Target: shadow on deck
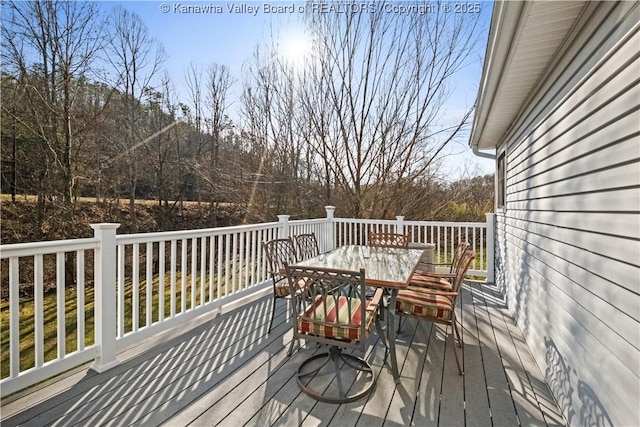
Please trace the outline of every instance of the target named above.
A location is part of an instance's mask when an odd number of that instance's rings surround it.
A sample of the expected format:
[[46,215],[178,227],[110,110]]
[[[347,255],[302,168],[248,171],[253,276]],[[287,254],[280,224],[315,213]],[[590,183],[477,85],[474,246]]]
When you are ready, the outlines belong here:
[[459,318],[462,324],[464,377],[458,375],[450,339],[445,341],[441,326],[406,320],[398,337],[397,346],[401,383],[394,383],[383,345],[374,333],[366,354],[378,377],[376,386],[369,398],[348,404],[336,405],[318,402],[301,393],[296,383],[295,374],[298,364],[318,349],[314,343],[304,346],[289,358],[286,354],[292,336],[285,302],[278,301],[273,333],[267,335],[270,296],[214,319],[202,318],[129,349],[119,355],[121,365],[105,373],[98,374],[84,367],[39,387],[9,398],[2,405],[2,425],[57,425],[158,425],[181,426],[190,425],[253,426],[280,425],[366,426],[380,425],[399,426],[479,426],[564,425],[564,420],[518,330],[492,285],[469,281],[464,287]]

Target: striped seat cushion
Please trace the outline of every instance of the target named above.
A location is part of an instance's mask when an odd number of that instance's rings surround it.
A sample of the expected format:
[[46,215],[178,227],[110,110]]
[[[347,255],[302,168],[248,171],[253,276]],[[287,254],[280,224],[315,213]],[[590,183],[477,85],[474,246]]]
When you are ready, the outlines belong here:
[[[358,341],[362,339],[360,326],[361,316],[361,300],[356,298],[349,298],[345,296],[340,296],[337,300],[337,308],[335,298],[331,297],[326,298],[326,317],[325,314],[325,299],[321,294],[315,298],[315,303],[307,307],[303,316],[298,318],[297,324],[298,332],[330,338],[334,338]],[[365,330],[369,332],[375,316],[376,310],[365,310]],[[352,310],[348,310],[350,304]],[[350,312],[351,319],[348,318]]]
[[277,283],[276,283],[275,289],[275,293],[276,297],[282,298],[286,297],[290,295],[290,291],[288,281],[284,280]]
[[398,291],[396,303],[396,310],[403,313],[425,317],[429,317],[443,320],[447,320],[451,319],[453,307],[451,297],[440,295],[434,295],[430,293],[419,290],[411,289],[407,289]]
[[[281,298],[285,298],[290,295],[290,291],[288,279],[285,277],[276,283],[274,291],[276,297]],[[304,288],[305,284],[304,280],[300,280],[298,284],[300,289]]]
[[442,290],[447,291],[451,291],[452,287],[451,282],[446,278],[428,274],[417,271],[411,276],[410,282],[408,286],[433,288]]

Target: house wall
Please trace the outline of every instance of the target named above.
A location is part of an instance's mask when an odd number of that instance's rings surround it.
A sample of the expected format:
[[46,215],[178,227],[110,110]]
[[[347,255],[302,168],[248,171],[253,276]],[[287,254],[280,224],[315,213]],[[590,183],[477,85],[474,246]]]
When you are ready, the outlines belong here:
[[527,106],[497,151],[506,150],[506,204],[496,215],[496,282],[504,292],[509,306],[569,423],[573,425],[640,426],[640,58],[640,8],[638,2],[595,2],[588,5],[578,24],[527,102]]

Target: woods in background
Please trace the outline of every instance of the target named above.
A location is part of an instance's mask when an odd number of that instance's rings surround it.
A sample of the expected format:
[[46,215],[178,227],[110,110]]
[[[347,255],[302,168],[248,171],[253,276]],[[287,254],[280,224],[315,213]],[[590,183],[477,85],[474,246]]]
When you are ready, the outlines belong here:
[[[436,13],[409,15],[384,13],[382,8],[368,12],[310,14],[303,19],[312,48],[301,63],[281,55],[276,38],[257,48],[239,77],[212,59],[206,67],[192,62],[185,71],[186,99],[179,99],[173,78],[162,69],[165,54],[160,42],[151,37],[142,17],[119,6],[106,14],[92,2],[47,1],[3,2],[1,93],[2,193],[36,195],[36,227],[56,230],[55,236],[71,236],[79,197],[93,197],[106,206],[127,198],[132,230],[137,230],[136,199],[155,200],[159,223],[171,224],[170,218],[179,214],[185,200],[198,202],[205,225],[215,226],[231,205],[237,222],[273,221],[280,212],[299,218],[324,216],[324,205],[335,205],[341,217],[392,218],[399,214],[415,220],[481,220],[493,207],[493,178],[467,175],[452,183],[443,167],[442,150],[448,144],[466,140],[472,107],[453,117],[445,112],[457,72],[469,64],[478,38],[477,15]],[[236,118],[230,112],[232,86],[239,83],[241,112]],[[196,58],[206,64],[209,58]]]

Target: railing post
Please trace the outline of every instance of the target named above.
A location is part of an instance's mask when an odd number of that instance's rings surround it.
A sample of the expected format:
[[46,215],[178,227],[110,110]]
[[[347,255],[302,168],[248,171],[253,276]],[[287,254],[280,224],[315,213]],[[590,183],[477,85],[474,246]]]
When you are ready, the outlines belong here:
[[396,229],[396,233],[399,234],[404,234],[404,216],[396,216],[397,222]]
[[117,353],[116,338],[116,303],[116,230],[121,224],[115,223],[90,224],[94,231],[94,237],[99,240],[99,245],[94,254],[94,274],[95,288],[94,292],[95,304],[95,342],[98,346],[96,358],[90,368],[100,373],[117,366],[119,362],[116,357]]
[[495,282],[495,224],[495,213],[486,213],[486,248],[487,270],[487,282],[491,283]]
[[324,248],[323,252],[335,249],[335,227],[334,220],[335,206],[325,206],[327,222],[324,236],[325,236],[326,247]]
[[290,233],[288,221],[290,217],[290,215],[278,215],[279,223],[281,224],[280,228],[282,233],[279,237],[280,238],[286,238],[290,236]]

